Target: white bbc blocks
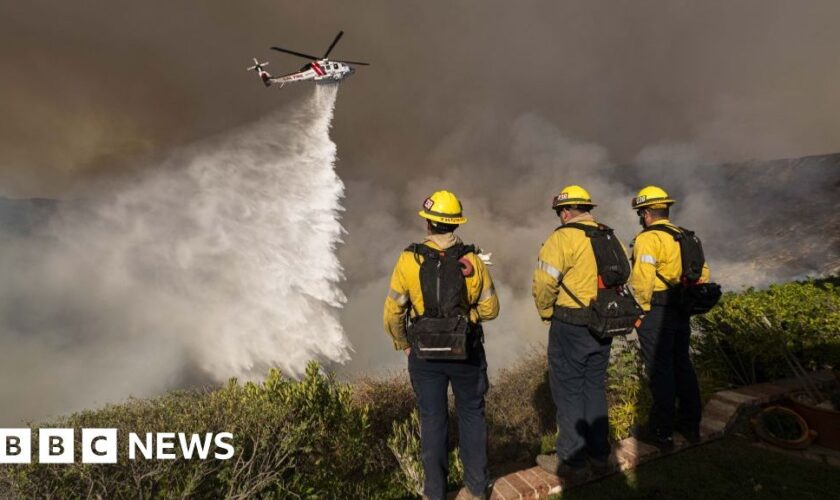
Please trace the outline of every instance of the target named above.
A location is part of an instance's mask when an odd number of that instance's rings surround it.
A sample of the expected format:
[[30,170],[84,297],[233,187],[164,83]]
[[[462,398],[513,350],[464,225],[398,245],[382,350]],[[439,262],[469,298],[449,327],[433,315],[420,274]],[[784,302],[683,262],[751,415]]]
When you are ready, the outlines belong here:
[[0,430],[0,463],[4,464],[25,463],[30,463],[31,459],[31,429],[27,428],[4,428]]
[[[74,428],[43,428],[38,430],[38,459],[40,463],[57,464],[63,464],[74,463]],[[82,429],[82,461],[89,463],[117,463],[117,429]],[[0,463],[6,464],[23,463],[32,463],[32,430],[28,428],[0,429]]]
[[112,464],[117,463],[117,451],[118,447],[117,438],[117,429],[101,428],[82,428],[82,463],[108,463]]
[[[99,464],[115,464],[118,460],[118,428],[82,428],[79,432],[72,428],[38,428],[37,433],[37,462],[44,464],[71,464],[80,459],[82,463]],[[143,439],[135,433],[128,433],[128,460],[163,460],[205,460],[209,459],[228,460],[234,456],[233,434],[229,432],[194,434],[167,432],[146,432]],[[29,428],[0,428],[0,464],[27,464],[33,462],[33,430]],[[77,443],[81,449],[81,458],[76,451]]]
[[39,463],[64,464],[69,464],[74,462],[74,428],[42,428],[38,430],[39,454]]

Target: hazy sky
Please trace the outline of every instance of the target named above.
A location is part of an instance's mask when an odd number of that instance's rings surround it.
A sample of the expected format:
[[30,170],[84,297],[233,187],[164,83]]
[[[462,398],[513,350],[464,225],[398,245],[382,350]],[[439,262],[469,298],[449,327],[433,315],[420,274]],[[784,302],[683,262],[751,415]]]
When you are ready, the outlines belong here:
[[[0,3],[0,193],[14,196],[61,195],[83,173],[118,170],[144,161],[169,147],[244,123],[301,96],[305,88],[264,89],[245,69],[253,55],[269,61],[273,72],[297,69],[304,61],[267,49],[274,44],[316,54],[323,51],[340,28],[347,32],[333,55],[372,62],[342,88],[334,130],[341,157],[339,172],[345,179],[376,177],[391,188],[420,175],[443,173],[447,167],[429,156],[454,131],[511,121],[523,113],[536,112],[573,138],[602,145],[613,161],[631,160],[648,145],[690,142],[712,159],[772,158],[834,152],[840,143],[840,50],[840,30],[835,29],[840,7],[836,1],[487,1],[455,2],[403,1],[243,1],[4,1]],[[502,166],[491,162],[501,145],[487,137],[482,176]]]
[[[333,57],[371,62],[341,86],[331,133],[338,147],[337,172],[347,185],[342,222],[347,231],[339,251],[349,301],[341,319],[356,349],[352,369],[372,370],[401,364],[381,330],[380,319],[387,278],[398,251],[423,233],[416,211],[426,194],[445,186],[463,197],[470,222],[460,233],[494,252],[503,312],[487,341],[496,367],[545,335],[529,297],[530,274],[539,245],[557,223],[547,203],[563,184],[584,183],[601,206],[595,214],[614,225],[627,243],[637,226],[628,199],[642,184],[661,183],[679,198],[677,217],[702,235],[713,271],[733,285],[756,284],[818,272],[840,255],[837,240],[823,237],[840,231],[829,215],[839,207],[840,171],[837,164],[720,169],[711,163],[796,157],[840,151],[840,3],[833,1],[708,0],[465,1],[85,1],[0,1],[0,196],[82,197],[119,174],[159,165],[172,149],[243,126],[273,112],[282,113],[311,94],[310,84],[266,89],[246,68],[256,56],[275,74],[296,70],[305,61],[267,49],[273,44],[319,55],[340,29],[346,32]],[[804,207],[823,233],[798,225]]]

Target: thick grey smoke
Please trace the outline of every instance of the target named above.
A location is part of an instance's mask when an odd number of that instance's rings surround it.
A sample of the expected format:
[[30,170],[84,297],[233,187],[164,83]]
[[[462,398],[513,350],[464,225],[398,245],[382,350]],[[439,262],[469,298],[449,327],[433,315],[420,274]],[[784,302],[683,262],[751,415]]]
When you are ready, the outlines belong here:
[[[549,207],[552,196],[563,186],[575,182],[589,189],[599,206],[592,213],[615,229],[628,247],[640,228],[629,201],[640,187],[654,182],[664,186],[680,201],[673,209],[674,220],[702,236],[714,278],[730,290],[840,271],[840,196],[840,155],[800,160],[719,165],[704,157],[696,147],[685,144],[651,146],[640,153],[634,164],[622,165],[611,161],[606,147],[571,139],[558,126],[537,113],[526,113],[509,123],[488,123],[456,133],[431,153],[434,161],[452,166],[442,176],[414,178],[400,196],[377,189],[374,183],[349,183],[346,205],[351,213],[362,203],[385,207],[384,213],[361,213],[346,222],[347,242],[339,254],[350,278],[346,289],[350,301],[342,313],[343,323],[353,341],[373,337],[370,345],[353,356],[349,370],[396,369],[403,363],[399,356],[388,355],[391,347],[385,338],[377,339],[383,290],[387,290],[389,273],[399,251],[410,242],[422,239],[424,224],[415,214],[420,200],[443,185],[461,195],[470,221],[459,231],[465,239],[493,252],[495,265],[491,270],[500,292],[502,315],[485,327],[488,355],[500,369],[536,344],[545,343],[547,328],[538,320],[530,294],[531,278],[539,246],[559,222]],[[369,259],[369,241],[371,234],[387,259]],[[503,166],[490,175],[478,175],[487,160]],[[493,143],[493,160],[488,160],[481,149]]]
[[[297,69],[305,61],[267,49],[274,44],[320,55],[339,28],[347,33],[334,51],[336,57],[371,61],[373,65],[359,71],[345,87],[334,134],[342,154],[338,173],[345,179],[379,179],[384,188],[399,191],[408,180],[424,174],[441,175],[449,168],[428,155],[455,133],[469,135],[485,121],[509,124],[525,113],[536,112],[572,138],[602,145],[614,162],[629,162],[650,145],[690,144],[711,160],[771,159],[835,152],[840,131],[837,83],[840,79],[840,35],[835,25],[840,6],[835,0],[741,0],[617,2],[613,0],[526,1],[480,0],[449,2],[371,0],[362,6],[342,1],[259,0],[245,3],[218,0],[119,2],[96,0],[81,3],[50,0],[0,3],[0,117],[0,185],[7,196],[64,195],[68,187],[96,174],[147,164],[138,159],[253,119],[271,108],[301,97],[301,89],[263,89],[245,69],[253,55],[270,60],[273,72]],[[503,166],[494,160],[500,139],[485,135],[478,175],[496,175]]]
[[819,273],[837,263],[838,162],[771,164],[755,161],[840,151],[840,51],[840,33],[835,26],[840,4],[832,0],[642,1],[587,0],[569,1],[365,2],[224,1],[64,2],[35,0],[0,4],[0,168],[0,195],[66,197],[114,174],[141,171],[169,149],[246,123],[308,95],[309,88],[263,89],[253,74],[243,72],[252,55],[269,58],[272,72],[295,69],[304,61],[267,51],[269,44],[320,54],[338,29],[347,31],[334,55],[373,62],[344,84],[332,132],[340,154],[336,169],[347,185],[343,223],[348,232],[338,254],[347,278],[342,287],[349,300],[339,318],[356,349],[347,370],[368,373],[404,364],[382,331],[380,314],[389,273],[400,249],[423,236],[416,209],[429,192],[446,187],[463,197],[470,220],[461,235],[493,251],[503,315],[487,327],[491,366],[500,367],[546,335],[530,304],[530,275],[539,244],[557,223],[546,205],[557,189],[570,182],[585,185],[601,204],[595,213],[629,241],[637,227],[628,200],[643,184],[660,183],[679,199],[675,220],[701,233],[715,274],[732,288]]
[[338,86],[319,86],[300,103],[233,132],[194,144],[143,174],[81,203],[61,205],[48,224],[35,233],[4,240],[0,252],[0,273],[5,278],[0,293],[0,364],[3,368],[1,422],[8,423],[22,417],[33,418],[123,398],[153,394],[189,381],[222,381],[231,376],[249,379],[264,376],[270,366],[292,375],[300,373],[310,358],[339,363],[348,359],[350,347],[335,313],[345,299],[337,284],[343,273],[334,251],[342,230],[337,219],[343,187],[333,168],[336,149],[328,134]]

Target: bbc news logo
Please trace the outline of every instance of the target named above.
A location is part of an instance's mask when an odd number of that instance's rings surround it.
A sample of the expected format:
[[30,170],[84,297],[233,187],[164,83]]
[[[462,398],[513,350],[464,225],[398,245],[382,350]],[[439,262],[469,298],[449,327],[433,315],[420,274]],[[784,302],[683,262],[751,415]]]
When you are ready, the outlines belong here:
[[[197,434],[166,432],[141,434],[129,433],[126,441],[128,460],[174,460],[180,457],[175,449],[180,449],[182,459],[207,459],[228,460],[234,456],[233,436],[230,432]],[[37,433],[37,459],[40,464],[68,464],[76,462],[75,432],[74,428],[40,428]],[[83,428],[81,432],[81,462],[95,464],[116,464],[120,447],[117,428]],[[27,464],[33,461],[32,430],[28,428],[0,429],[0,464]]]

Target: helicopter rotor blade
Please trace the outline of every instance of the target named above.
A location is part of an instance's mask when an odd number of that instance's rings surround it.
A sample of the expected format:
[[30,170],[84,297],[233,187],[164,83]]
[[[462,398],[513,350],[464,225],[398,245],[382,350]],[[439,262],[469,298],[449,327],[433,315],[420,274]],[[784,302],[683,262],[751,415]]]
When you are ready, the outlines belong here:
[[363,65],[368,66],[371,64],[370,63],[354,61],[338,60],[331,60],[334,62],[356,65]]
[[338,42],[345,32],[341,31],[340,31],[335,38],[326,51],[322,59],[327,58],[327,57]]
[[260,70],[261,70],[266,66],[270,65],[269,64],[268,62],[262,63],[258,62],[258,61],[255,57],[254,60],[254,65],[246,69],[249,71]]
[[271,49],[274,50],[286,53],[307,59],[313,60],[318,60],[319,58],[311,55],[298,52],[286,49],[280,47],[272,46]]

